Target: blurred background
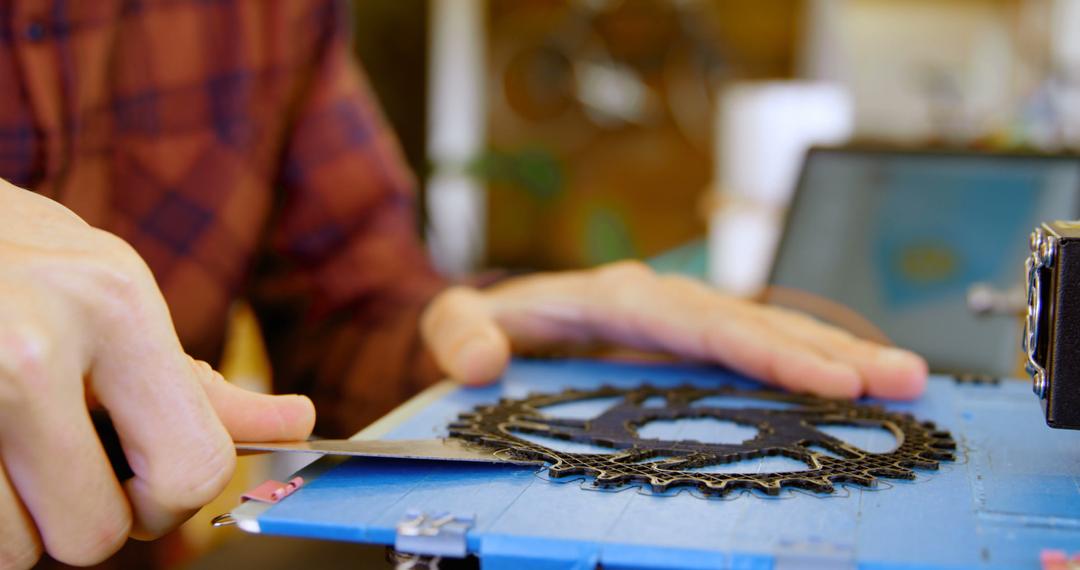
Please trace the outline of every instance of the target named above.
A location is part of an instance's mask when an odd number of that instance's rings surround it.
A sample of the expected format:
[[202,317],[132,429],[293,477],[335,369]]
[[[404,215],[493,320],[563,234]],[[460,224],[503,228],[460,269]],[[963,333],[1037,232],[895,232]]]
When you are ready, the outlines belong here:
[[613,0],[456,0],[441,2],[404,0],[355,3],[357,50],[416,171],[422,173],[426,233],[439,265],[459,275],[485,267],[548,269],[580,267],[627,257],[651,257],[705,236],[727,209],[764,219],[784,211],[806,146],[861,141],[896,145],[1052,151],[1080,147],[1080,4],[1075,0]]

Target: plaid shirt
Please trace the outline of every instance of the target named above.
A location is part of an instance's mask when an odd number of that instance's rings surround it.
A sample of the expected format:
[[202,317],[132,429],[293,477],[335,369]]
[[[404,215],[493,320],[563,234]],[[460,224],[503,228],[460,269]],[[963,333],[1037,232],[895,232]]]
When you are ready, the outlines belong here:
[[264,326],[278,390],[309,393],[320,407],[320,432],[342,435],[381,415],[433,375],[417,336],[417,318],[424,303],[444,284],[430,267],[414,231],[412,179],[350,52],[347,6],[338,1],[256,0],[15,0],[0,2],[0,177],[64,203],[93,225],[112,231],[130,242],[150,265],[168,302],[181,340],[192,355],[213,359],[220,350],[229,304],[238,297],[250,298]]

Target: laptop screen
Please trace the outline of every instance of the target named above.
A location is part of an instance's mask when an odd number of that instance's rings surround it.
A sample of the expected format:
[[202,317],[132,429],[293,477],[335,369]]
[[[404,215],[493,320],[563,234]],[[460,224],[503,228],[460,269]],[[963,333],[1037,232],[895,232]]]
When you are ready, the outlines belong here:
[[897,344],[926,356],[933,372],[972,372],[1014,377],[1018,367],[1021,320],[1016,316],[977,316],[967,307],[966,298],[971,285],[982,284],[1000,290],[1021,287],[1029,233],[1042,221],[1080,217],[1080,157],[913,152],[847,149],[814,149],[808,154],[773,267],[770,284],[803,290],[846,305],[869,319]]

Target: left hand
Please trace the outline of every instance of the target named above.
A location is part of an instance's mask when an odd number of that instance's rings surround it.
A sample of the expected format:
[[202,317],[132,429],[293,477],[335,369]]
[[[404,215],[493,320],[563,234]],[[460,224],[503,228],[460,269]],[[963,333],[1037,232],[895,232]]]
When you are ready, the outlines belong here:
[[713,362],[785,389],[835,398],[853,398],[862,395],[893,399],[911,399],[923,393],[928,368],[924,359],[906,350],[874,344],[795,312],[723,295],[705,284],[686,277],[654,274],[646,265],[636,262],[621,262],[588,270],[534,275],[513,279],[485,291],[455,286],[436,297],[424,313],[421,326],[425,341],[440,367],[452,377],[467,384],[483,384],[496,380],[506,367],[513,351],[576,350],[608,346],[663,353],[698,361]]

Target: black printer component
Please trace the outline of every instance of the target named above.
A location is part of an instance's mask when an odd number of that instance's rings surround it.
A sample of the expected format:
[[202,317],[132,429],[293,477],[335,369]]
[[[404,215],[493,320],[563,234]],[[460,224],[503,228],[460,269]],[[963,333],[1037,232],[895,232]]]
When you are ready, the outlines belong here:
[[1032,233],[1030,241],[1030,254],[1026,262],[1027,290],[1027,309],[1023,345],[1027,360],[1026,369],[1033,381],[1033,391],[1040,400],[1047,424],[1054,428],[1080,429],[1080,222],[1057,221],[1044,224]]
[[[506,399],[462,415],[450,427],[451,436],[499,449],[498,453],[519,458],[539,459],[547,463],[551,478],[585,475],[598,487],[611,488],[638,486],[659,493],[678,488],[695,488],[708,495],[721,496],[738,489],[752,489],[776,496],[783,488],[798,488],[824,493],[833,492],[836,482],[872,487],[878,478],[915,479],[914,469],[937,469],[941,461],[953,460],[956,445],[950,433],[906,414],[887,411],[881,407],[762,389],[680,387],[662,388],[645,385],[631,389],[604,387],[590,391],[569,390],[553,394],[533,394],[521,399]],[[692,440],[670,441],[640,438],[638,429],[651,422],[709,417],[756,429],[758,434],[740,443],[709,443]],[[820,429],[825,426],[852,426],[889,430],[898,444],[890,452],[874,453],[859,448]],[[806,470],[757,473],[706,472],[701,469],[769,456],[782,456],[804,462]],[[558,418],[544,414],[544,409],[554,405],[615,397],[618,402],[593,418],[585,420]],[[524,438],[530,434],[611,448],[611,453],[566,453]]]

